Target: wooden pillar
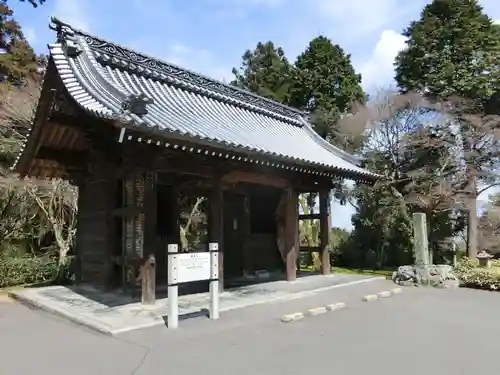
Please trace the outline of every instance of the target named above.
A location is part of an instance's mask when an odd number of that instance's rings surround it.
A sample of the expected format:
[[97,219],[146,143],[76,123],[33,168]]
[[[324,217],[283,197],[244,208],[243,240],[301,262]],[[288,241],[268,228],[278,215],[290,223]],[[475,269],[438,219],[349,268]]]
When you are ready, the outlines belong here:
[[107,240],[106,240],[108,251],[106,270],[107,274],[106,279],[106,289],[113,290],[116,288],[119,277],[115,269],[115,261],[114,263],[116,249],[115,244],[115,222],[113,214],[113,209],[115,208],[116,192],[116,181],[113,179],[109,179],[104,185],[102,193],[106,195],[106,202],[105,207],[106,215],[105,222],[107,232],[106,234]]
[[81,213],[84,209],[85,199],[84,201],[85,191],[85,176],[84,172],[80,171],[71,171],[70,177],[71,175],[70,183],[78,188],[77,213],[77,231],[75,241],[75,246],[74,251],[75,255],[74,262],[75,282],[79,284],[82,280],[81,257],[82,248],[81,243],[78,236],[78,220],[81,215]]
[[171,218],[172,218],[171,222],[173,223],[173,228],[171,228],[172,238],[169,238],[168,244],[176,244],[180,246],[180,206],[179,202],[180,194],[180,190],[177,186],[173,186],[171,194],[172,194],[171,200],[172,204],[170,211]]
[[155,259],[156,241],[157,207],[156,180],[156,173],[152,172],[147,172],[145,176],[144,189],[144,215],[142,264],[140,273],[141,279],[141,300],[142,304],[150,305],[155,303],[156,289],[155,291],[156,282],[156,263]]
[[223,291],[224,287],[223,258],[223,194],[220,182],[218,179],[214,184],[210,195],[209,204],[210,209],[209,224],[209,241],[218,243],[219,249],[219,280],[220,291]]
[[78,209],[77,214],[77,229],[75,245],[75,281],[77,284],[82,282],[82,254],[85,250],[84,248],[85,244],[83,240],[84,234],[82,229],[84,220],[82,218],[86,212],[87,207],[86,206],[86,181],[81,181],[78,185],[78,201],[77,205]]
[[285,241],[286,247],[286,277],[287,281],[292,281],[296,280],[296,269],[297,271],[296,260],[299,252],[298,231],[299,230],[298,219],[299,214],[298,209],[298,193],[290,188],[286,190],[286,204],[285,231],[286,237]]
[[156,238],[157,210],[156,177],[155,179],[156,174],[153,172],[147,172],[145,177],[144,194],[144,228],[143,258],[146,259],[151,254],[155,254]]
[[113,238],[111,214],[114,201],[113,191],[111,187],[113,182],[109,164],[97,160],[83,181],[79,185],[77,233],[76,240],[77,268],[77,281],[85,283],[95,283],[105,288],[113,287],[114,266],[113,261]]
[[331,270],[330,257],[329,241],[330,233],[330,197],[329,190],[322,190],[319,195],[320,217],[320,254],[322,273],[324,275],[329,275]]

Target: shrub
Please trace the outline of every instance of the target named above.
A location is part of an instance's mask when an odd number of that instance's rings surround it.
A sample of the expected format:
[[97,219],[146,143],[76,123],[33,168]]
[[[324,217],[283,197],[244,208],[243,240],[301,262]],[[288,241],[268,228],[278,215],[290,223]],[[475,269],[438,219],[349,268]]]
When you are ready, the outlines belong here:
[[57,262],[53,257],[47,256],[38,257],[26,256],[17,257],[0,258],[0,288],[24,284],[43,282],[53,280],[57,272]]
[[493,290],[500,290],[500,260],[493,260],[491,268],[485,268],[479,267],[477,260],[471,260],[467,258],[462,258],[457,264],[455,268],[455,273],[465,287]]

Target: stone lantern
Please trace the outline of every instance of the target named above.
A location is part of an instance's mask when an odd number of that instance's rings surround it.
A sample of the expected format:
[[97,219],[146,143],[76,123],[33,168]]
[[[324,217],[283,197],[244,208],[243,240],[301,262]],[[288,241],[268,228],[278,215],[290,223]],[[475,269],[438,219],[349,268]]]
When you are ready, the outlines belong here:
[[481,251],[481,252],[477,254],[477,258],[479,261],[479,265],[480,267],[489,268],[491,267],[491,258],[493,258],[493,256],[485,251]]

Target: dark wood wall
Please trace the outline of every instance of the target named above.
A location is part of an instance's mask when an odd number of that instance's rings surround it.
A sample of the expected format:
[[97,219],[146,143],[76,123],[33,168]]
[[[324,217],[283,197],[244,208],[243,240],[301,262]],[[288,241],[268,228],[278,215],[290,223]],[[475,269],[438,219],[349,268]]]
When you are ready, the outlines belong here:
[[[76,250],[79,268],[79,280],[83,282],[93,282],[110,287],[124,286],[135,282],[137,269],[146,254],[155,254],[157,261],[157,284],[165,284],[167,277],[166,271],[167,261],[166,252],[168,243],[178,243],[178,216],[167,221],[164,213],[158,212],[158,204],[170,205],[168,209],[174,216],[178,209],[174,201],[184,189],[205,191],[210,201],[210,219],[214,225],[210,224],[209,235],[210,241],[218,242],[222,252],[220,273],[228,277],[239,276],[245,271],[253,272],[259,270],[274,271],[280,269],[287,270],[287,279],[294,279],[295,269],[285,265],[277,243],[276,210],[280,199],[285,191],[310,191],[321,186],[328,186],[329,180],[322,176],[305,175],[240,162],[224,163],[218,158],[192,154],[181,150],[164,150],[151,144],[135,143],[120,144],[113,140],[114,133],[110,131],[107,138],[96,141],[91,137],[92,145],[85,172],[80,184],[79,218]],[[169,185],[161,194],[168,194],[170,198],[159,197],[159,185]],[[294,241],[287,245],[287,251],[295,253],[298,249]],[[292,216],[291,221],[299,220],[296,212]],[[161,213],[163,222],[157,223]],[[169,228],[173,222],[177,229]],[[287,258],[287,264],[292,262]]]
[[79,187],[78,216],[76,243],[77,271],[77,277],[80,282],[88,282],[97,283],[103,285],[110,285],[113,271],[112,255],[113,247],[113,227],[108,214],[112,208],[114,197],[114,188],[112,181],[104,180],[93,180],[84,181]]
[[[66,178],[79,185],[79,217],[76,244],[78,279],[83,282],[93,282],[108,286],[117,286],[136,276],[127,274],[129,265],[140,264],[140,258],[152,253],[156,254],[158,262],[157,282],[161,283],[166,280],[166,258],[164,254],[166,244],[178,242],[178,215],[175,219],[177,230],[154,229],[159,212],[155,209],[159,201],[155,184],[160,183],[173,186],[172,194],[177,197],[187,183],[206,190],[210,200],[210,241],[218,242],[222,252],[227,251],[227,259],[220,255],[220,275],[225,268],[236,274],[246,269],[251,271],[261,269],[274,270],[286,262],[287,280],[295,279],[294,257],[298,251],[298,230],[297,193],[332,188],[332,178],[320,173],[305,173],[292,163],[278,167],[261,155],[247,155],[245,150],[227,152],[212,146],[196,144],[185,139],[166,140],[162,134],[127,129],[125,138],[116,122],[95,119],[82,111],[67,95],[62,85],[57,90],[58,110],[51,110],[37,143],[23,169],[22,175],[46,178]],[[275,230],[252,231],[252,218],[243,203],[253,196],[269,189],[279,193],[288,192],[285,209],[287,238],[284,251],[278,251]],[[275,204],[263,199],[262,206],[252,209],[261,215],[259,220],[272,222],[276,214]],[[235,225],[230,215],[239,217],[237,230],[224,233]],[[63,128],[72,128],[63,139],[58,135]],[[326,254],[325,238],[319,251]],[[172,202],[172,212],[177,213],[178,207]],[[231,263],[223,267],[225,260]],[[169,226],[168,219],[163,226]]]

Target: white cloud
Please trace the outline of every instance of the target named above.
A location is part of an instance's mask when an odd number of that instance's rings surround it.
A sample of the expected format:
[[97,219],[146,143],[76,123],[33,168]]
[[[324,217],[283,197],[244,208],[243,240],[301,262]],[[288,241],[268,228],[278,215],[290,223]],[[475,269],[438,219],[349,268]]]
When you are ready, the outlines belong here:
[[90,23],[88,17],[88,3],[84,0],[56,0],[52,12],[52,14],[61,20],[61,21],[66,22],[77,28],[87,31],[91,30],[90,29]]
[[215,79],[228,82],[232,79],[231,68],[219,62],[209,50],[197,50],[182,44],[177,43],[170,46],[165,58],[166,61],[179,66],[207,76]]
[[381,32],[380,37],[374,48],[372,53],[368,60],[362,63],[358,70],[362,76],[362,82],[365,90],[370,91],[377,88],[387,86],[393,83],[394,73],[394,62],[398,52],[405,48],[405,44],[406,38],[402,35],[392,30],[385,30]]
[[317,12],[323,17],[325,17],[332,21],[333,27],[337,30],[343,30],[351,39],[361,36],[366,35],[379,30],[396,18],[400,14],[406,11],[407,7],[402,5],[396,0],[380,0],[376,1],[370,0],[315,0]]
[[224,20],[228,19],[233,20],[241,20],[245,19],[250,21],[250,14],[254,11],[263,9],[275,11],[279,7],[285,3],[285,0],[204,0],[209,4],[211,4],[211,12],[210,17],[213,19],[219,19]]
[[231,1],[225,0],[213,0],[211,1],[220,6],[235,8],[236,7],[248,8],[257,6],[269,8],[275,8],[284,4],[286,2],[283,0],[229,0]]

